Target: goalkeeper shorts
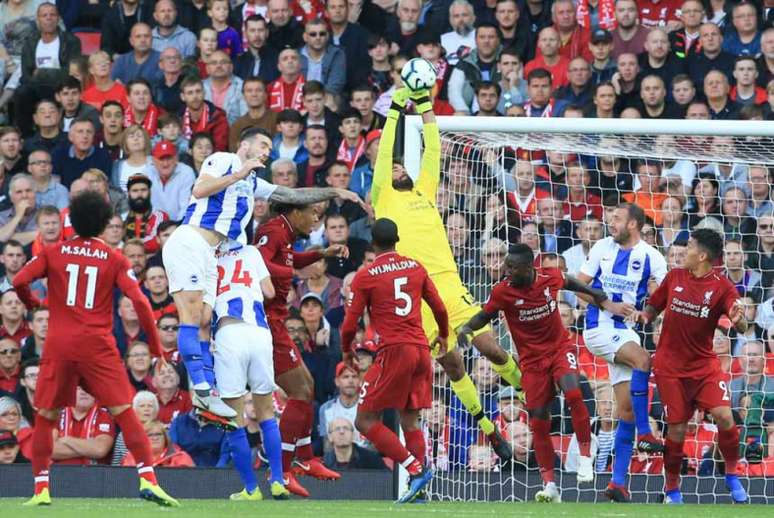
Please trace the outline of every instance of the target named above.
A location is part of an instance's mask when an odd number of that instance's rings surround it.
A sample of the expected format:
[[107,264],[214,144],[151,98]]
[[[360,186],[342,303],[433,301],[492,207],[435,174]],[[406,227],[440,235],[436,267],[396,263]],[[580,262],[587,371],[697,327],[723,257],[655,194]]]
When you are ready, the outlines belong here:
[[[450,335],[448,343],[448,352],[452,351],[456,346],[456,331],[482,310],[467,289],[462,283],[457,272],[438,274],[431,277],[446,307],[449,319]],[[432,348],[432,343],[438,335],[438,326],[429,306],[423,301],[422,306],[422,318],[424,332],[430,343],[432,356],[437,357],[437,348]],[[492,327],[488,325],[472,334],[475,337],[490,331]]]

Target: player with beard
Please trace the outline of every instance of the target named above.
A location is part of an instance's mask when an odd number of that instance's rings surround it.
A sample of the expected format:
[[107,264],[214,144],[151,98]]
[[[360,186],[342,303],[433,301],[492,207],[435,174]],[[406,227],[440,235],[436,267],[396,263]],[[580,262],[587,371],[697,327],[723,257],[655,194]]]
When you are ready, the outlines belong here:
[[[405,87],[395,90],[381,138],[375,165],[371,194],[376,218],[389,218],[397,224],[401,239],[397,244],[397,252],[418,261],[424,265],[447,307],[450,326],[455,331],[478,313],[480,308],[461,280],[447,236],[443,221],[435,203],[440,177],[441,145],[439,132],[427,89],[411,93]],[[512,449],[483,410],[476,387],[466,371],[461,356],[453,340],[445,352],[433,348],[433,355],[450,378],[452,388],[459,399],[487,436],[495,452],[504,462],[512,458]],[[393,157],[397,126],[410,96],[417,111],[423,118],[424,150],[420,173],[415,183],[409,176],[402,161]],[[472,344],[491,362],[492,368],[509,384],[520,391],[521,375],[512,357],[498,345],[489,325],[473,333]],[[427,304],[422,303],[422,321],[429,343],[434,343],[438,333],[438,327]]]
[[313,456],[311,438],[314,416],[312,402],[314,395],[314,380],[302,360],[300,351],[283,324],[289,315],[287,296],[292,286],[293,273],[326,257],[348,257],[349,251],[345,245],[333,245],[321,251],[295,252],[292,246],[298,238],[308,238],[320,217],[312,204],[302,205],[276,204],[273,209],[278,215],[260,226],[256,232],[256,244],[270,273],[276,292],[274,298],[267,301],[265,305],[267,317],[273,340],[274,373],[276,382],[287,394],[288,400],[280,420],[280,431],[282,442],[282,455],[283,475],[286,487],[296,495],[308,497],[309,493],[296,479],[295,474],[305,474],[324,480],[337,480],[340,475],[324,466],[320,459]]
[[158,252],[160,245],[157,236],[159,224],[170,219],[166,212],[159,210],[153,210],[151,202],[151,181],[146,175],[132,175],[127,182],[128,205],[130,210],[124,223],[127,238],[137,238],[143,241],[146,253],[152,254]]

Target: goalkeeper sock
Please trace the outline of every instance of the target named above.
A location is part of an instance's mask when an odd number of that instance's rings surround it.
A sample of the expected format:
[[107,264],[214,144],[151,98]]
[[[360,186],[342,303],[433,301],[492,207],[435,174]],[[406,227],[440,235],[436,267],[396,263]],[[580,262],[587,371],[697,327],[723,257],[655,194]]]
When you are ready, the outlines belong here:
[[573,430],[576,435],[579,447],[580,456],[591,457],[591,435],[590,418],[588,410],[583,401],[583,397],[579,388],[575,388],[564,393],[565,399],[570,409]]
[[506,363],[500,365],[490,362],[495,372],[512,387],[519,389],[521,388],[521,373],[512,356],[508,353]]
[[38,494],[44,489],[49,488],[49,472],[53,450],[53,432],[57,427],[57,421],[48,419],[39,414],[35,415],[35,424],[32,435],[31,452],[31,459],[35,485],[34,493]]
[[153,465],[153,456],[149,440],[143,427],[133,409],[130,407],[123,412],[113,417],[116,423],[123,433],[125,443],[127,448],[131,453],[135,460],[139,476],[155,486],[157,482]]
[[376,422],[364,435],[376,448],[379,452],[393,460],[393,461],[402,465],[411,475],[415,475],[421,472],[423,468],[422,464],[402,445],[398,437],[381,422]]
[[537,462],[538,463],[542,479],[546,484],[554,481],[554,472],[555,454],[550,435],[551,424],[549,420],[532,417],[530,423],[533,433],[533,445]]
[[665,441],[664,460],[665,482],[665,492],[676,490],[680,488],[680,473],[682,465],[683,453],[683,444],[667,438]]
[[259,423],[261,430],[264,449],[265,453],[268,458],[271,473],[270,482],[279,482],[284,485],[283,478],[283,472],[282,443],[280,435],[280,431],[276,419],[270,418]]
[[635,426],[633,422],[623,420],[619,419],[614,442],[614,456],[612,482],[623,487],[626,483],[626,477],[628,473],[632,455]]
[[652,434],[648,416],[648,380],[651,373],[633,368],[630,390],[637,431],[638,435]]
[[486,435],[493,433],[495,429],[494,425],[490,419],[484,414],[477,390],[469,375],[466,372],[463,377],[457,381],[451,381],[451,387],[463,405],[468,411],[478,422],[479,426]]
[[210,348],[211,345],[209,340],[200,340],[200,345],[202,357],[203,370],[205,379],[211,387],[215,387],[216,383],[214,371],[214,357]]
[[300,402],[305,406],[305,414],[306,420],[300,436],[296,443],[296,458],[304,461],[312,459],[314,455],[313,453],[311,436],[314,419],[314,410],[312,404],[305,401]]
[[737,475],[737,465],[739,458],[739,432],[736,426],[733,426],[726,430],[718,430],[718,447],[723,457],[725,464],[725,471],[726,475]]
[[306,425],[306,415],[305,411],[307,402],[294,399],[289,399],[282,414],[279,425],[281,437],[282,455],[282,462],[283,472],[289,472],[291,468],[292,462],[295,456],[296,444],[299,438],[303,435]]
[[248,442],[245,428],[238,429],[227,433],[227,437],[231,450],[231,455],[234,465],[245,488],[251,494],[255,491],[258,485],[257,479],[252,467],[251,451]]
[[424,466],[426,455],[426,444],[424,435],[420,429],[409,430],[404,432],[406,447],[411,454]]
[[178,349],[182,358],[189,376],[196,390],[205,390],[211,388],[205,377],[201,353],[201,347],[198,335],[199,331],[199,326],[188,324],[180,324],[178,334]]

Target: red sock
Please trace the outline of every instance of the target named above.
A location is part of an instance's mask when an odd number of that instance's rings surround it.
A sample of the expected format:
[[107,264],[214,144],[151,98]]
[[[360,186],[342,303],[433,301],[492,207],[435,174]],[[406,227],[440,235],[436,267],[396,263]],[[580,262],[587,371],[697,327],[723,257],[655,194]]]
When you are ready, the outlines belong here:
[[379,452],[405,467],[412,476],[422,471],[422,465],[400,442],[399,438],[381,422],[377,422],[372,426],[368,432],[363,435],[374,445]]
[[32,441],[32,457],[31,461],[35,484],[34,493],[38,494],[44,489],[49,488],[49,471],[53,449],[53,432],[57,427],[57,422],[46,418],[37,413],[33,430]]
[[409,431],[404,431],[404,435],[407,449],[423,466],[425,462],[426,448],[425,437],[420,429],[416,429]]
[[306,411],[308,403],[304,401],[293,399],[289,399],[282,414],[279,425],[282,444],[282,454],[283,472],[289,472],[296,452],[296,444],[299,439],[304,436],[304,430],[306,429],[307,415]]
[[550,436],[550,430],[551,424],[549,420],[533,418],[530,419],[530,423],[533,433],[533,446],[543,481],[546,483],[554,481],[554,470],[555,454],[552,442]]
[[570,409],[572,425],[578,441],[580,455],[586,457],[591,457],[591,435],[590,418],[588,410],[583,401],[582,392],[577,388],[564,393],[565,399]]
[[152,484],[158,484],[153,466],[153,457],[149,441],[142,424],[141,424],[132,408],[128,409],[114,417],[115,422],[120,428],[123,434],[125,443],[135,460],[139,476]]
[[733,426],[727,430],[719,430],[718,435],[718,446],[721,452],[725,462],[725,473],[728,475],[737,473],[737,464],[739,457],[739,432],[737,426]]
[[683,443],[679,442],[673,441],[667,437],[665,441],[664,461],[665,481],[665,491],[669,491],[679,489],[680,483],[680,472],[682,467],[683,451]]
[[312,459],[313,453],[311,437],[314,418],[314,411],[311,403],[304,401],[299,401],[300,405],[304,406],[305,419],[304,428],[299,438],[296,443],[296,457],[301,460],[306,461]]

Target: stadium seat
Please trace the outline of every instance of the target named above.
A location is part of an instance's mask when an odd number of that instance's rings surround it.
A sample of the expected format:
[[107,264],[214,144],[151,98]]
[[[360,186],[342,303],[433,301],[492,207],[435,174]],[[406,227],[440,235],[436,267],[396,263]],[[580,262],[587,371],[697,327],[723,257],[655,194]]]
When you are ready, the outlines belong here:
[[83,55],[87,56],[92,54],[100,49],[101,41],[101,33],[97,30],[85,28],[77,28],[73,30],[73,34],[81,40],[81,50]]

